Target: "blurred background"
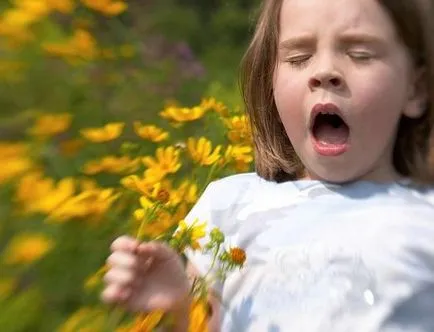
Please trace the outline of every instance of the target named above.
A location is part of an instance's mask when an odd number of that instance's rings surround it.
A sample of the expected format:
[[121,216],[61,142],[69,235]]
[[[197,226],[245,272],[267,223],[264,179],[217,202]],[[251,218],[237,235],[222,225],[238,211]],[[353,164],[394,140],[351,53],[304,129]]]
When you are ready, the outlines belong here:
[[[173,228],[192,206],[209,181],[236,172],[252,170],[251,141],[247,123],[243,115],[237,75],[240,61],[252,33],[258,0],[2,0],[0,4],[0,331],[100,331],[110,316],[97,298],[110,242],[118,235],[137,231],[142,198],[155,199],[155,188],[166,188],[174,207],[164,226],[150,229],[146,236],[152,238]],[[124,330],[133,329],[126,324]]]

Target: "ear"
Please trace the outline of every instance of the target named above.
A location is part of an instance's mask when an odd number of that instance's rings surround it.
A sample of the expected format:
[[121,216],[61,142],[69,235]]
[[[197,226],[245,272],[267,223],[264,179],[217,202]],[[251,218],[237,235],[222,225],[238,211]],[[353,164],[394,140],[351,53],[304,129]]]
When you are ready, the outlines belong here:
[[404,115],[410,118],[419,118],[424,114],[426,110],[426,106],[428,102],[428,85],[426,73],[426,68],[419,68],[414,71],[414,74],[409,91],[409,95],[406,106],[403,111],[403,115]]

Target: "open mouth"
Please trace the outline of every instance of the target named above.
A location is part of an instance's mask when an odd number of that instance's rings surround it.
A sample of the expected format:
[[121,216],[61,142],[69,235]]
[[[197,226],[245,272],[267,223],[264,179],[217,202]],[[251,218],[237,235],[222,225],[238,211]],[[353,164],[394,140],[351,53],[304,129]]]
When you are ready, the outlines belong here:
[[314,140],[316,150],[320,153],[326,155],[336,155],[345,152],[348,144],[350,133],[349,127],[341,116],[338,108],[334,105],[330,104],[318,105],[314,107],[312,115],[311,130]]
[[315,118],[313,123],[312,132],[315,138],[319,143],[324,144],[344,144],[348,141],[349,135],[349,128],[342,118],[337,114],[319,113]]

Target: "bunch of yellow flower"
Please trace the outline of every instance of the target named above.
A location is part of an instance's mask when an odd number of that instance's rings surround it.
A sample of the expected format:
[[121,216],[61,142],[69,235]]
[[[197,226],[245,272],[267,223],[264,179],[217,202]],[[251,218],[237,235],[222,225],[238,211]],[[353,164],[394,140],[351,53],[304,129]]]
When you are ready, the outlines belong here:
[[[224,248],[224,235],[217,229],[212,230],[209,242],[201,248],[199,240],[205,236],[206,220],[197,220],[189,225],[183,220],[210,181],[237,171],[249,169],[253,160],[248,123],[244,117],[230,112],[222,103],[210,98],[191,108],[168,106],[159,114],[167,123],[166,128],[134,121],[130,124],[115,122],[73,131],[74,117],[69,114],[40,114],[31,128],[27,131],[29,140],[21,142],[0,142],[0,162],[7,166],[0,175],[0,182],[14,186],[15,215],[25,217],[42,216],[47,232],[19,233],[10,238],[4,253],[5,262],[10,265],[29,264],[42,260],[51,252],[55,253],[58,245],[52,235],[53,230],[81,222],[83,227],[108,226],[109,220],[115,220],[117,232],[127,232],[144,241],[158,240],[166,242],[181,254],[187,249],[200,250],[211,253],[219,265],[219,275],[222,279],[233,269],[242,267],[246,258],[242,248]],[[113,318],[113,313],[97,306],[78,308],[59,330],[72,331],[79,325],[97,331],[108,328],[119,331],[152,331],[160,325],[167,323],[164,313],[158,312],[137,316],[132,319]],[[191,331],[206,331],[207,318],[206,293],[210,280],[204,277],[195,280],[191,288],[196,299],[191,310]],[[80,160],[72,174],[61,176],[52,176],[45,157],[54,150],[57,158],[73,158],[67,160]],[[99,287],[106,266],[95,266],[96,272],[83,281],[86,291],[90,292]],[[222,132],[218,138],[210,139],[205,128],[216,125],[213,121],[219,121],[221,128],[226,128],[228,132]],[[65,153],[65,143],[77,140],[80,136],[81,145],[74,150],[74,158]],[[128,129],[136,137],[127,141],[121,139]],[[91,319],[89,327],[85,322],[93,315],[99,319]],[[184,137],[185,132],[196,135]]]

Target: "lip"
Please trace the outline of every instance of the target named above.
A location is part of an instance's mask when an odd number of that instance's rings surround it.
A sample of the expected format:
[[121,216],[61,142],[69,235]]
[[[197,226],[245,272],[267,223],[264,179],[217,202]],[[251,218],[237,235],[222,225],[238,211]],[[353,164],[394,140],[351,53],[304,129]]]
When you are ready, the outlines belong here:
[[339,116],[345,123],[348,127],[348,123],[345,118],[342,112],[338,106],[332,103],[319,103],[314,105],[312,109],[310,114],[309,127],[310,131],[312,131],[315,121],[316,116],[319,114],[324,113],[335,114]]

